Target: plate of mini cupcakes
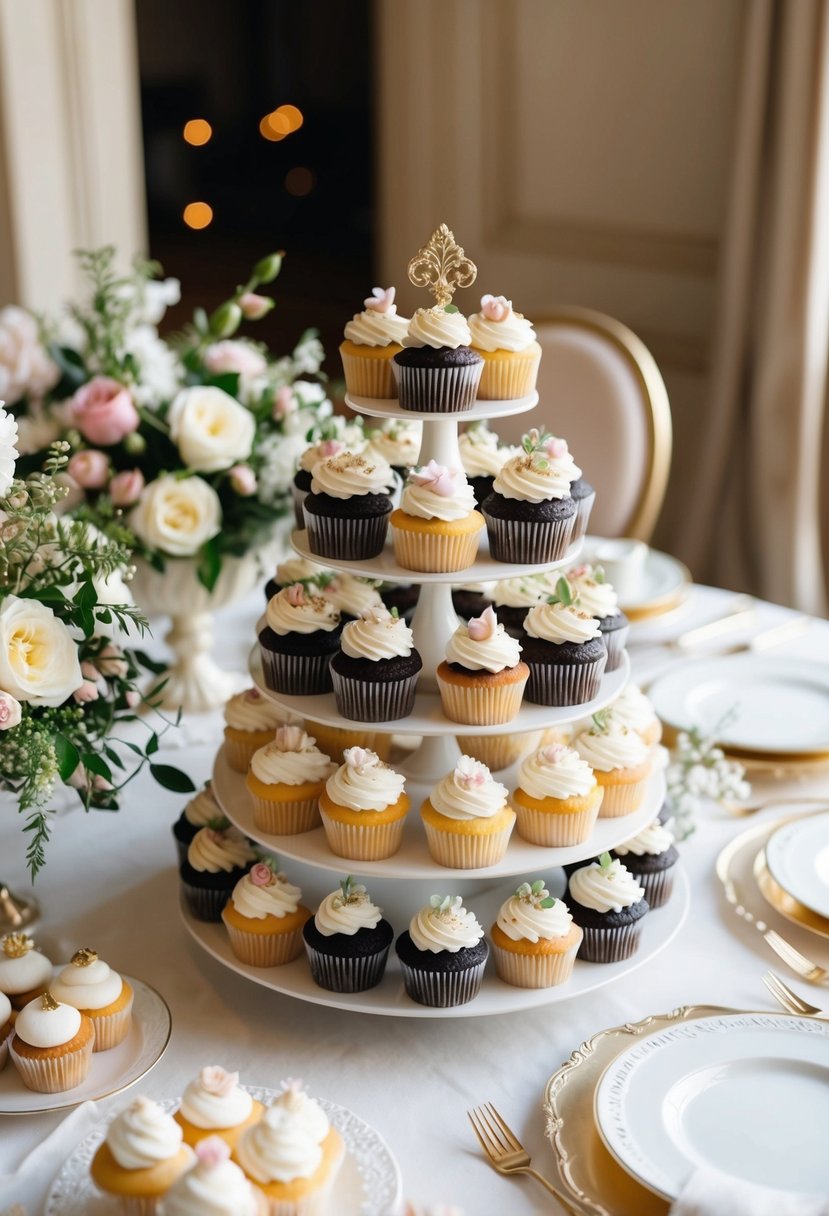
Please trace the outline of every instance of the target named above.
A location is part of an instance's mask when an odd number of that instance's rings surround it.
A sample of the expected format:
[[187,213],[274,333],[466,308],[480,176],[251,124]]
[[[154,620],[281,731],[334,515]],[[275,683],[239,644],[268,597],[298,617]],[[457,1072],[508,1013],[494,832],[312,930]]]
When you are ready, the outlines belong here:
[[79,948],[64,966],[54,966],[26,933],[12,933],[0,938],[0,1114],[14,1115],[63,1109],[84,1101],[101,1099],[136,1084],[159,1060],[168,1045],[171,1029],[171,1014],[161,995],[143,981],[119,974],[91,948]]

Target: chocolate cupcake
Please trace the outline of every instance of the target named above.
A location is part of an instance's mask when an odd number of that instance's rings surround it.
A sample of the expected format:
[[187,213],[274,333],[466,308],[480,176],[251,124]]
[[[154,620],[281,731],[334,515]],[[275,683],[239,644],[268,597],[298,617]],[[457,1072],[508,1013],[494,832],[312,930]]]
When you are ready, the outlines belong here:
[[359,561],[377,556],[383,550],[393,503],[388,491],[393,481],[392,469],[381,457],[345,453],[316,463],[312,471],[311,491],[305,499],[303,507],[309,547],[316,555],[342,560]]
[[216,826],[222,822],[227,823],[221,809],[215,799],[209,780],[200,791],[188,802],[172,829],[177,848],[178,862],[179,866],[183,865],[187,858],[188,847],[199,830],[206,826]]
[[[307,448],[300,456],[298,468],[292,482],[292,497],[296,522],[299,529],[305,529],[303,506],[307,495],[311,492],[312,472],[314,465],[323,460],[341,455],[349,449],[343,438],[328,437],[319,440]],[[353,446],[351,450],[357,451],[362,450],[363,442]]]
[[490,584],[472,584],[474,585],[452,587],[451,595],[453,608],[461,619],[466,621],[479,616],[488,608],[493,608],[493,602],[489,593]]
[[489,430],[486,420],[470,424],[458,439],[462,466],[473,489],[479,507],[492,492],[495,478],[508,459],[520,454],[520,448],[507,445],[501,445],[497,434]]
[[570,493],[570,483],[580,475],[564,440],[532,430],[523,439],[523,453],[508,460],[494,479],[493,491],[482,506],[489,538],[491,556],[498,561],[533,564],[557,561],[564,557],[572,538],[576,508]]
[[669,900],[674,884],[674,868],[679,858],[670,826],[657,819],[642,829],[634,837],[613,849],[612,856],[620,859],[637,882],[643,887],[649,907],[653,909],[663,906]]
[[182,890],[190,913],[200,921],[220,922],[222,910],[236,884],[250,868],[256,858],[254,851],[245,837],[235,828],[229,826],[223,829],[207,827],[200,829],[189,845],[186,859],[180,868]]
[[471,335],[466,320],[453,305],[443,306],[439,304],[429,309],[418,309],[414,315],[402,343],[404,349],[394,356],[393,368],[397,381],[399,404],[404,409],[428,413],[456,413],[470,409],[474,402],[484,363],[482,356],[470,348]]
[[413,711],[416,686],[423,662],[414,646],[412,631],[404,620],[381,605],[377,608],[368,608],[359,619],[346,623],[342,635],[340,652],[332,658],[330,670],[338,711],[348,720],[366,722],[388,722],[404,718]]
[[265,682],[269,689],[289,695],[313,695],[331,691],[330,660],[338,649],[342,626],[340,615],[331,601],[300,584],[294,584],[278,593],[269,603],[266,612],[266,626],[258,635]]
[[376,986],[382,979],[394,933],[391,924],[382,917],[382,910],[372,903],[364,886],[349,877],[342,881],[338,889],[325,897],[313,917],[304,924],[303,935],[308,959],[313,979],[321,987],[331,991],[348,993],[365,991]]
[[[265,595],[266,603],[282,589],[295,583],[302,583],[308,587],[312,585],[321,591],[334,576],[334,572],[299,556],[295,556],[278,565],[273,576],[265,585]],[[304,521],[299,526],[304,528]]]
[[384,605],[391,611],[397,608],[398,615],[406,619],[410,624],[420,596],[420,584],[383,584],[380,588],[380,596]]
[[480,991],[489,950],[483,929],[472,912],[462,907],[462,897],[432,895],[430,904],[420,909],[410,922],[409,929],[397,937],[396,948],[408,997],[420,1004],[433,1007],[450,1007],[470,1002]]
[[570,493],[576,505],[576,515],[571,543],[580,540],[586,535],[590,516],[596,497],[595,489],[582,476],[570,484]]
[[520,640],[524,637],[524,622],[530,608],[547,599],[553,592],[555,575],[551,576],[546,574],[524,575],[510,579],[497,581],[492,592],[493,605],[500,621],[511,635]]
[[584,936],[578,957],[588,962],[615,963],[630,957],[638,950],[642,919],[650,907],[644,897],[644,890],[621,862],[605,851],[597,861],[581,866],[570,874],[565,898],[574,922],[583,929]]
[[524,695],[529,702],[550,706],[566,706],[584,704],[598,696],[607,657],[597,622],[573,605],[544,601],[531,608],[525,619],[522,641],[523,659],[530,668],[530,676]]
[[621,665],[625,644],[629,631],[629,620],[618,607],[618,596],[610,583],[606,581],[601,567],[582,564],[568,570],[567,578],[574,599],[578,606],[597,620],[607,651],[607,671],[614,671]]

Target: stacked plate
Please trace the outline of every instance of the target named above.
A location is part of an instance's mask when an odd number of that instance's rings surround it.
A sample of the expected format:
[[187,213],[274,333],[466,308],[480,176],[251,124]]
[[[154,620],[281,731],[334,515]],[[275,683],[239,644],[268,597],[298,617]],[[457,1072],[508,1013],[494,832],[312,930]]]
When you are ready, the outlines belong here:
[[692,1007],[603,1032],[583,1045],[548,1082],[545,1098],[549,1137],[554,1148],[556,1183],[578,1216],[662,1216],[698,1168],[716,1170],[735,1186],[753,1185],[804,1195],[829,1193],[829,1160],[823,1150],[825,1120],[829,1118],[829,1023],[784,1014],[739,1012],[709,1007]]
[[829,938],[829,811],[822,811],[779,824],[771,832],[755,857],[754,874],[761,893],[776,911],[807,930]]

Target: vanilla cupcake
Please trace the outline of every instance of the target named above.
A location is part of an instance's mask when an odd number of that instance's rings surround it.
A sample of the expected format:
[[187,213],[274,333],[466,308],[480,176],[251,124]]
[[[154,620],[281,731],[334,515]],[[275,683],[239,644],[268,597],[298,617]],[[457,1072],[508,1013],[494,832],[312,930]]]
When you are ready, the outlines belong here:
[[368,609],[383,607],[383,602],[378,590],[379,581],[360,577],[343,572],[335,575],[329,580],[323,589],[323,595],[331,601],[339,612],[344,623],[358,618]]
[[497,973],[507,984],[524,988],[545,988],[559,985],[569,980],[583,935],[582,930],[576,925],[565,903],[550,896],[543,879],[531,883],[523,882],[501,907],[490,934]]
[[402,972],[406,991],[410,998],[422,1005],[434,1007],[451,1007],[470,1002],[480,991],[489,950],[484,931],[473,912],[463,906],[462,897],[433,895],[429,904],[419,910],[411,920],[408,929],[397,938],[396,949]]
[[597,820],[604,793],[588,763],[573,749],[557,743],[540,748],[522,761],[519,771],[518,786],[512,796],[512,804],[517,816],[517,831],[526,841],[547,847],[565,847],[581,843],[589,839]]
[[492,608],[486,608],[481,616],[460,625],[447,643],[445,660],[438,666],[436,676],[444,713],[452,721],[481,726],[509,722],[517,716],[530,670],[521,659],[521,647],[518,641],[506,633]]
[[390,494],[395,482],[391,468],[381,456],[366,451],[360,454],[346,453],[318,462],[312,469],[311,491],[305,499],[303,508],[309,548],[315,555],[340,560],[361,561],[378,556],[384,547],[392,504]]
[[207,1136],[217,1136],[232,1149],[244,1131],[261,1117],[264,1107],[239,1085],[239,1074],[214,1065],[202,1068],[197,1076],[185,1086],[179,1109],[173,1117],[182,1129],[184,1143],[194,1147]]
[[414,708],[416,687],[422,667],[422,660],[414,645],[412,630],[396,612],[389,612],[382,603],[363,612],[359,619],[348,622],[343,629],[340,652],[332,659],[330,669],[337,709],[344,718],[360,722],[390,722],[406,717]]
[[564,440],[533,430],[523,437],[523,453],[508,460],[496,476],[492,492],[482,505],[492,557],[498,561],[527,564],[541,564],[560,560],[565,556],[572,537],[576,508],[570,493],[570,485],[580,474]]
[[157,1216],[162,1198],[184,1172],[189,1169],[195,1159],[193,1150],[183,1143],[182,1129],[177,1122],[156,1103],[143,1096],[137,1096],[109,1125],[105,1138],[92,1160],[90,1168],[91,1176],[98,1189],[118,1200],[118,1210],[126,1216]]
[[217,802],[209,780],[188,802],[181,814],[174,824],[172,830],[176,842],[179,867],[185,862],[189,845],[198,831],[204,826],[217,826],[226,821],[222,810]]
[[253,687],[233,696],[224,706],[224,721],[225,755],[231,767],[237,772],[246,773],[254,752],[271,740],[277,727],[287,721],[288,715]]
[[462,470],[441,465],[432,459],[427,465],[410,473],[401,498],[401,505],[391,516],[392,535],[396,562],[405,569],[426,572],[448,572],[464,570],[474,563],[484,522],[482,515],[475,508],[475,496]]
[[78,1009],[91,1020],[95,1028],[94,1052],[104,1051],[116,1046],[125,1039],[131,1029],[134,995],[132,987],[91,949],[83,947],[74,953],[69,964],[63,968],[51,984],[50,991],[55,1000]]
[[208,1135],[195,1145],[196,1163],[175,1181],[164,1197],[163,1216],[268,1216],[269,1205],[263,1193],[246,1178],[241,1168],[229,1159],[231,1150],[225,1140],[215,1135]]
[[472,348],[482,355],[484,363],[477,396],[483,400],[512,400],[527,396],[534,390],[542,352],[531,324],[527,318],[513,310],[512,303],[504,297],[487,294],[481,298],[481,310],[468,318]]
[[267,687],[277,692],[290,695],[313,695],[331,691],[329,667],[330,658],[338,649],[342,626],[341,616],[334,604],[316,589],[299,583],[283,589],[269,601],[265,616],[265,626],[258,635],[264,678]]
[[14,1028],[13,1014],[10,1000],[6,995],[0,992],[0,1071],[5,1066],[9,1054],[8,1047]]
[[549,706],[570,706],[584,704],[598,696],[608,657],[597,621],[575,605],[559,602],[541,602],[529,610],[524,622],[523,656],[530,669],[530,676],[525,694],[528,701]]
[[272,835],[291,835],[311,830],[319,825],[319,797],[334,766],[329,757],[316,746],[316,740],[298,726],[282,726],[276,731],[273,739],[254,754],[246,779],[246,785],[253,803],[255,825],[262,831]]
[[13,1009],[21,1009],[37,996],[42,995],[48,988],[52,978],[53,968],[51,961],[41,953],[30,936],[21,932],[11,932],[0,937],[0,992],[9,997]]
[[221,917],[228,932],[233,953],[241,961],[255,967],[273,967],[288,963],[302,953],[302,928],[311,913],[301,902],[302,894],[300,888],[290,883],[285,873],[275,871],[275,863],[270,860],[258,862],[237,883]]
[[679,858],[671,822],[663,823],[657,819],[643,828],[634,836],[612,850],[612,856],[620,859],[634,878],[643,887],[650,910],[661,907],[669,900],[674,884],[674,870]]
[[376,453],[386,460],[395,472],[404,480],[408,473],[417,463],[422,442],[423,423],[414,418],[390,418],[383,422],[382,426],[369,431],[368,436],[369,450]]
[[470,424],[466,430],[458,437],[458,443],[462,466],[473,489],[479,507],[492,491],[495,478],[508,459],[520,454],[520,448],[514,446],[501,444],[498,435],[490,430],[486,421],[482,420]]
[[391,399],[397,395],[392,366],[392,358],[400,352],[409,326],[409,319],[398,316],[395,302],[395,287],[386,288],[374,287],[371,296],[364,300],[364,311],[355,314],[345,327],[344,340],[339,348],[344,370],[347,392],[353,395],[372,398]]
[[313,917],[306,921],[303,931],[305,946],[313,979],[321,988],[338,992],[359,992],[375,987],[382,979],[393,934],[392,925],[383,918],[382,909],[373,903],[364,885],[357,883],[349,876],[340,883],[339,887],[324,898]]
[[418,309],[412,317],[402,344],[404,349],[393,357],[393,370],[397,380],[399,402],[401,408],[426,413],[450,414],[468,410],[473,406],[484,363],[482,355],[471,349],[471,333],[466,320],[454,305],[439,305]]
[[569,569],[567,579],[573,590],[578,606],[597,620],[607,651],[607,671],[614,671],[620,666],[629,630],[628,618],[619,610],[617,594],[611,584],[606,581],[601,567],[583,564]]
[[95,1037],[93,1021],[73,1006],[60,1003],[47,991],[27,1004],[17,1015],[12,1036],[9,1042],[9,1053],[24,1085],[31,1090],[43,1093],[58,1093],[74,1088],[85,1080],[89,1072]]
[[268,1201],[270,1216],[323,1216],[329,1209],[329,1200],[344,1157],[344,1146],[340,1134],[331,1124],[322,1107],[305,1092],[300,1081],[283,1082],[283,1091],[265,1111],[260,1121],[241,1136],[233,1156],[248,1178],[263,1191]]
[[613,859],[606,851],[595,861],[571,871],[568,883],[567,902],[574,920],[583,929],[584,935],[578,956],[588,962],[614,963],[631,957],[638,948],[643,916],[649,911],[643,888],[618,859]]
[[608,708],[611,720],[634,731],[640,736],[647,747],[654,747],[660,742],[662,731],[661,723],[650,700],[637,685],[629,683]]
[[481,761],[492,771],[499,771],[509,768],[525,755],[542,744],[542,730],[527,732],[520,732],[508,734],[466,735],[457,735],[456,740],[461,752]]
[[437,784],[421,808],[421,817],[424,823],[429,851],[433,859],[443,866],[460,869],[476,869],[494,865],[504,856],[516,817],[507,800],[507,788],[495,781],[489,769],[479,761],[465,755],[460,758],[453,771]]
[[602,818],[624,816],[638,809],[644,796],[651,770],[650,750],[636,732],[613,722],[612,716],[606,712],[594,715],[591,730],[581,732],[574,741],[574,747],[593,770],[599,784],[605,790],[599,814]]
[[329,777],[319,802],[321,815],[329,846],[336,855],[356,860],[379,860],[393,855],[400,847],[405,819],[411,803],[404,791],[405,778],[379,759],[376,753],[356,746],[345,750],[343,764]]
[[182,891],[190,913],[201,921],[219,922],[223,908],[231,891],[256,858],[254,851],[245,837],[236,829],[229,826],[225,828],[207,827],[200,829],[188,847],[187,858],[180,870]]

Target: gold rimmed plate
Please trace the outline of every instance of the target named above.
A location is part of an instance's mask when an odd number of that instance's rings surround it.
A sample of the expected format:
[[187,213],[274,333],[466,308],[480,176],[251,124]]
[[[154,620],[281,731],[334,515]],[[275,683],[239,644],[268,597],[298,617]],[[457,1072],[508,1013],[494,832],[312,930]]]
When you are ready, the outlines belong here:
[[761,848],[755,858],[753,872],[759,890],[763,897],[774,910],[791,922],[813,933],[829,939],[829,919],[822,916],[800,902],[780,885],[774,878],[768,867],[765,847]]

